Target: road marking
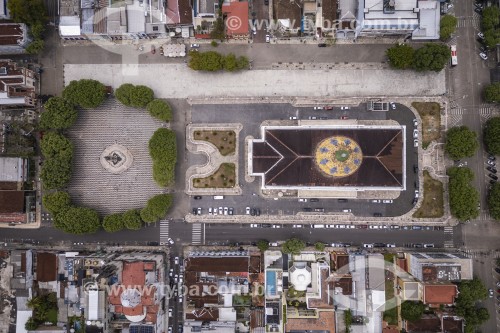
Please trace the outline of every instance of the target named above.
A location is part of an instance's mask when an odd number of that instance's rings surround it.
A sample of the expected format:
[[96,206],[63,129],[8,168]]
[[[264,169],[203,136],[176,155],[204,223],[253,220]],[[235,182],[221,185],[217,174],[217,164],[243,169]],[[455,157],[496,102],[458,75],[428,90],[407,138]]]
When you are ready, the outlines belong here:
[[164,245],[168,243],[169,233],[169,220],[160,220],[160,245]]
[[454,108],[450,109],[450,110],[449,114],[454,115],[463,115],[465,113],[466,109],[462,108],[457,107],[459,108]]
[[479,220],[483,221],[487,221],[491,220],[491,217],[488,210],[483,210],[485,211],[481,211],[480,214]]
[[192,226],[192,243],[193,245],[197,245],[201,244],[202,232],[202,224],[200,223],[194,223]]
[[455,228],[448,226],[446,227],[444,227],[444,233],[453,234],[453,229]]
[[445,241],[444,244],[444,248],[454,248],[454,242],[452,241]]
[[458,125],[462,123],[462,116],[460,115],[450,115],[449,120],[449,127],[452,127]]

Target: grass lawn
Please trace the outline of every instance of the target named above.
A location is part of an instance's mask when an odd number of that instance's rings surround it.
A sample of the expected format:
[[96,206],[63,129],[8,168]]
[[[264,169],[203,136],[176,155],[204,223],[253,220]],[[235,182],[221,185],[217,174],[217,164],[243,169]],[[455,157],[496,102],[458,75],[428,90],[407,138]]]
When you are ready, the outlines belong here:
[[441,126],[440,119],[440,104],[435,102],[413,102],[412,105],[418,112],[422,120],[422,125],[420,129],[422,133],[422,148],[426,149],[431,142],[439,140],[441,136],[440,127]]
[[193,179],[193,186],[196,188],[233,188],[235,184],[235,165],[232,163],[223,163],[217,171],[211,175],[204,178],[197,178]]
[[430,175],[428,171],[424,170],[424,194],[423,201],[421,206],[413,215],[413,217],[420,218],[438,218],[444,215],[443,185],[440,181],[433,179]]
[[394,261],[395,254],[393,253],[384,253],[383,256],[384,256],[384,260],[390,263],[385,263],[387,264],[391,263],[391,265]]
[[236,135],[234,131],[194,131],[194,139],[197,140],[206,141],[211,143],[215,145],[218,149],[222,156],[226,156],[234,153],[236,148]]

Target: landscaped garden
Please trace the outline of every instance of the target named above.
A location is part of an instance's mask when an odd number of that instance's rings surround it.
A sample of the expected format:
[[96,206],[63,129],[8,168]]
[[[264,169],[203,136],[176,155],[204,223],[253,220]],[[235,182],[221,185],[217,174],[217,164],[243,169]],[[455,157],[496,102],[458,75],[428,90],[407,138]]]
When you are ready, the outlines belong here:
[[423,174],[424,178],[424,186],[423,199],[422,203],[420,207],[413,215],[413,217],[420,218],[438,218],[444,215],[443,183],[439,181],[432,178],[427,170],[424,170]]
[[215,131],[194,131],[194,140],[206,141],[212,143],[219,151],[222,156],[226,156],[234,153],[236,149],[236,135],[234,131],[213,130]]
[[440,131],[441,122],[440,115],[440,107],[439,103],[433,102],[413,102],[412,105],[418,112],[422,120],[421,128],[422,138],[422,148],[426,149],[431,142],[439,140],[441,136]]
[[193,178],[193,186],[196,188],[233,188],[235,185],[236,176],[235,169],[235,165],[232,163],[223,163],[216,172],[209,176],[202,178]]

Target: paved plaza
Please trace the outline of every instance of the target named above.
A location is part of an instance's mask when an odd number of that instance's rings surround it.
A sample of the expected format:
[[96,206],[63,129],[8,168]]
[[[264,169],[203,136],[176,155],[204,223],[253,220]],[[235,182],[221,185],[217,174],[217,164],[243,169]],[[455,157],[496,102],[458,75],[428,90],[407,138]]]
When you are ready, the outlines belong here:
[[[95,209],[101,214],[119,213],[132,208],[142,208],[151,196],[161,193],[162,189],[157,186],[152,177],[152,162],[148,150],[148,141],[156,129],[163,124],[150,117],[146,110],[136,109],[124,106],[113,99],[107,99],[105,103],[96,109],[79,111],[78,120],[68,133],[75,147],[72,178],[69,188],[72,200],[77,204]],[[131,165],[121,173],[113,173],[103,167],[101,157],[104,151],[116,144],[121,145],[133,159]]]
[[66,86],[71,80],[91,78],[116,88],[125,83],[139,84],[151,87],[158,98],[219,97],[305,97],[326,98],[349,97],[394,96],[438,96],[446,92],[444,71],[437,73],[432,72],[423,74],[412,71],[401,71],[382,69],[341,69],[319,70],[250,70],[237,73],[210,73],[193,71],[184,64],[65,64],[64,69],[64,81]]

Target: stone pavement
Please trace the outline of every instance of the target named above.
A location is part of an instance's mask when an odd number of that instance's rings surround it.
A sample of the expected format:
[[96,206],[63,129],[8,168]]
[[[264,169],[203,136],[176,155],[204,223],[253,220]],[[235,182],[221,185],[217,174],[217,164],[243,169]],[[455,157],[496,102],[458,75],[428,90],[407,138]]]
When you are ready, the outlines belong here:
[[[226,73],[222,72],[212,73],[191,71],[185,64],[66,64],[64,68],[64,80],[66,84],[72,80],[76,80],[84,78],[92,78],[100,81],[115,88],[124,83],[129,83],[150,86],[158,98],[179,98],[202,97],[208,98],[221,97],[259,97],[263,98],[280,96],[287,97],[334,98],[356,96],[363,98],[374,96],[436,96],[444,94],[446,90],[444,72],[423,74],[412,71],[401,71],[382,69],[342,69],[320,70],[250,70],[237,73]],[[152,86],[153,77],[158,84]]]

